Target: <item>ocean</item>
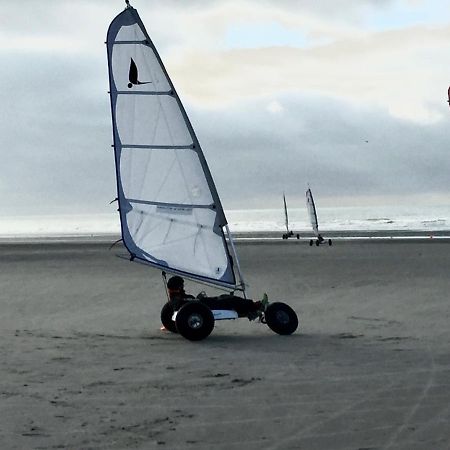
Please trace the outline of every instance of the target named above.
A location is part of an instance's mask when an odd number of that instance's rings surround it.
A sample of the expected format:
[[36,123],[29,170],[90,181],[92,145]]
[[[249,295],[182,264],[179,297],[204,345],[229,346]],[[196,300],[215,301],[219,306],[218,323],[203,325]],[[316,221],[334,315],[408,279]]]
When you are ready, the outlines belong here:
[[[330,208],[324,207],[317,211],[319,226],[319,230],[328,231],[390,231],[394,230],[403,231],[445,231],[450,230],[450,206],[439,206],[415,208],[411,206],[391,207],[378,207],[348,207]],[[231,211],[227,213],[230,229],[235,232],[256,231],[285,231],[285,220],[283,210],[266,209],[262,210]],[[306,208],[288,209],[289,219],[289,228],[294,231],[302,232],[311,230],[311,223]]]
[[[450,206],[414,207],[414,205],[406,205],[398,207],[345,207],[333,208],[325,207],[318,209],[319,231],[356,231],[382,232],[399,231],[419,231],[423,232],[450,231]],[[120,229],[119,218],[117,213],[110,214],[58,215],[24,216],[3,217],[0,223],[0,238],[79,236],[120,235]],[[285,228],[284,210],[280,209],[234,210],[225,211],[231,231],[235,233],[258,232],[283,232]],[[306,232],[311,231],[311,226],[306,208],[291,208],[289,212],[289,228],[295,232]]]

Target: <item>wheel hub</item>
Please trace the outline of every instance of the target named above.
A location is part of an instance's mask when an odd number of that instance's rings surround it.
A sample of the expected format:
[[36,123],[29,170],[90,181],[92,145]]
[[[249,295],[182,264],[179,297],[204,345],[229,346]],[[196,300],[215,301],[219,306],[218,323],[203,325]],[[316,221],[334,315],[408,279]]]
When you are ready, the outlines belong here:
[[190,328],[195,329],[202,327],[203,323],[203,319],[201,315],[199,314],[191,314],[188,319],[187,322]]
[[279,323],[285,325],[287,325],[290,321],[289,315],[284,311],[279,310],[279,311],[276,312],[276,318]]

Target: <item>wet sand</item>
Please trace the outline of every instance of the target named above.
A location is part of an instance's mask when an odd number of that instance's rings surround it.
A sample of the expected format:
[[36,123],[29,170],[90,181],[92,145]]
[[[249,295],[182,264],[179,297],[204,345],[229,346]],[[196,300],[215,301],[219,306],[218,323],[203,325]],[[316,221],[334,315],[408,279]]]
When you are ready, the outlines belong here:
[[[413,241],[338,241],[332,246],[310,247],[306,240],[237,244],[242,267],[251,288],[251,295],[259,298],[266,291],[272,300],[286,301],[298,312],[301,324],[296,334],[288,337],[273,334],[265,325],[245,320],[219,322],[208,340],[194,343],[160,330],[159,311],[165,299],[160,272],[115,257],[106,244],[0,244],[0,448],[5,449],[259,449],[317,449],[330,450],[367,449],[442,450],[450,448],[450,240],[423,240]],[[193,293],[206,288],[187,284]]]

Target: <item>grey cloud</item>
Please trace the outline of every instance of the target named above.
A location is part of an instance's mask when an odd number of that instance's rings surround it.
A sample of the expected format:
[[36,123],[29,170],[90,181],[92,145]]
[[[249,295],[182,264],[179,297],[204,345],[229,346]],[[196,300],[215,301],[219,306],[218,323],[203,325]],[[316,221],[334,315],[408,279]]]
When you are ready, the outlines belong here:
[[8,73],[4,74],[2,82],[7,84],[16,95],[3,91],[0,95],[2,106],[0,131],[3,141],[0,191],[3,211],[16,214],[24,213],[81,212],[104,209],[110,199],[114,198],[115,191],[113,157],[110,146],[111,140],[110,110],[106,84],[100,89],[94,63],[88,60],[82,64],[76,59],[35,56],[27,55],[30,71],[23,71],[23,61],[12,57],[7,60]]
[[[450,141],[445,124],[420,125],[394,118],[385,112],[368,109],[362,110],[340,102],[317,98],[290,95],[279,99],[285,108],[282,114],[272,115],[265,110],[266,102],[247,103],[223,113],[195,111],[195,121],[198,125],[199,137],[202,143],[220,192],[229,207],[246,207],[249,203],[255,207],[277,206],[282,192],[302,194],[308,182],[316,186],[324,196],[338,200],[340,196],[384,196],[434,193],[449,194],[448,175],[450,164],[447,152]],[[214,128],[205,124],[215,123]]]

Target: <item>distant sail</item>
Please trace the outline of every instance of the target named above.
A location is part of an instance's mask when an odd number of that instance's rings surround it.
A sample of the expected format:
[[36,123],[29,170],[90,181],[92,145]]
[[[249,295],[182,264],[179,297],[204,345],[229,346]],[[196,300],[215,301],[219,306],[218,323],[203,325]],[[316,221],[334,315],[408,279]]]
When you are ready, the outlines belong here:
[[318,226],[318,222],[316,210],[311,190],[309,188],[306,192],[306,199],[307,207],[309,214],[311,222],[312,227],[315,234],[317,236],[319,235]]
[[289,223],[287,207],[286,203],[285,194],[283,193],[284,208],[285,216],[285,224],[287,232],[288,234],[289,232]]
[[118,198],[123,241],[132,258],[159,268],[191,277],[195,279],[235,288],[236,282],[232,261],[223,230],[227,223],[222,206],[202,150],[182,104],[155,48],[136,10],[129,6],[110,23],[107,38],[107,45]]

